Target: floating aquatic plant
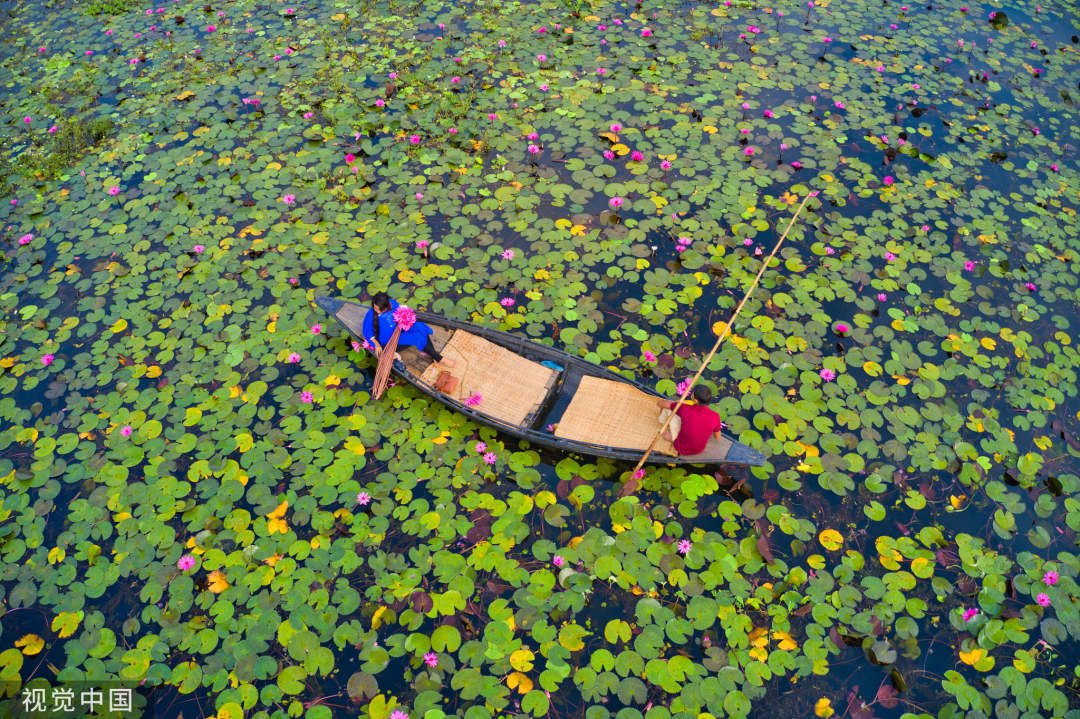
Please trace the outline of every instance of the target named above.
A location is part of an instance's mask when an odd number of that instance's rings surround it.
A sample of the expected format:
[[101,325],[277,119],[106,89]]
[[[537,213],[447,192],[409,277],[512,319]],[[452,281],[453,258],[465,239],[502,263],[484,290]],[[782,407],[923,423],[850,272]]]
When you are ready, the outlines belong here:
[[[0,165],[3,223],[0,355],[0,593],[3,597],[0,679],[8,688],[107,677],[164,688],[184,716],[491,716],[503,714],[612,716],[885,715],[889,712],[1067,716],[1076,634],[1077,431],[1074,332],[1077,201],[1067,15],[1025,4],[988,16],[956,4],[843,8],[823,2],[767,8],[739,1],[633,10],[603,2],[468,7],[432,2],[410,14],[322,1],[270,9],[245,0],[220,9],[185,0],[152,9],[102,0],[44,14],[19,4],[9,19]],[[381,289],[411,306],[518,332],[636,376],[670,397],[681,392],[801,200],[816,191],[705,375],[729,430],[770,456],[761,470],[657,468],[628,479],[630,467],[536,452],[400,386],[371,403],[371,358],[311,303],[315,293],[364,298]]]

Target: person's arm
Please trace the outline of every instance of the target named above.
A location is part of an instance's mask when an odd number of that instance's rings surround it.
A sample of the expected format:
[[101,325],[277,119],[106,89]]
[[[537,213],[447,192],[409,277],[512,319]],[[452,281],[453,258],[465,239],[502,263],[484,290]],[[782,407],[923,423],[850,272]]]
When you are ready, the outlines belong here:
[[669,409],[671,408],[669,400],[661,398],[656,400],[656,406],[661,409]]
[[369,311],[365,316],[362,326],[362,333],[366,342],[368,342],[374,350],[376,357],[380,354],[382,347],[375,338],[374,323],[379,320],[373,311]]

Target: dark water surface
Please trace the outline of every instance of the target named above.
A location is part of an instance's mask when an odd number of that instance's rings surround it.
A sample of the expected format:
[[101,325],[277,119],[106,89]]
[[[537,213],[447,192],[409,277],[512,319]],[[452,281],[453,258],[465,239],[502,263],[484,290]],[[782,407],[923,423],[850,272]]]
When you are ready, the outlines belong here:
[[[2,3],[0,221],[0,694],[12,701],[25,684],[124,679],[149,694],[157,717],[410,716],[806,716],[1080,716],[1076,537],[1080,425],[1077,400],[1077,10],[1071,3],[1000,4],[510,3],[491,7],[339,2]],[[808,192],[815,192],[704,378],[730,431],[770,457],[763,469],[651,470],[634,497],[618,498],[630,466],[520,447],[401,386],[371,402],[372,364],[313,303],[315,293],[359,297],[382,288],[418,307],[519,332],[613,367],[670,395],[696,368]],[[73,149],[62,140],[97,117],[112,121],[107,139]],[[499,457],[485,465],[477,441]]]

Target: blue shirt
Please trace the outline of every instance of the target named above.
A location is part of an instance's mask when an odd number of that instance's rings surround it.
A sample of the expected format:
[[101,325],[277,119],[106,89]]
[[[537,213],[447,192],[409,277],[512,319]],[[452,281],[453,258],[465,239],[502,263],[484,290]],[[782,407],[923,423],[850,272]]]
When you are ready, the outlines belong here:
[[[403,330],[399,338],[399,345],[415,347],[422,350],[426,345],[428,338],[432,333],[431,327],[417,320],[408,331]],[[379,331],[378,342],[383,346],[389,341],[396,326],[393,316],[393,311],[400,307],[399,303],[390,299],[390,311],[385,311],[378,315]],[[375,336],[375,320],[376,316],[374,310],[369,310],[363,321],[362,332],[365,339],[374,346]]]

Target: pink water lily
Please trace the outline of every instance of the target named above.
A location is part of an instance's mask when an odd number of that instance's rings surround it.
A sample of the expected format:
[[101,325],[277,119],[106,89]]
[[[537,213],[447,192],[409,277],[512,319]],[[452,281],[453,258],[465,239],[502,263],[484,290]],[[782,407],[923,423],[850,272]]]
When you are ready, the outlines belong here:
[[193,568],[196,563],[195,557],[189,554],[182,555],[175,566],[182,571],[187,571]]
[[424,663],[430,668],[434,668],[438,666],[439,662],[437,654],[434,652],[426,652],[423,657]]
[[552,561],[553,565],[557,567],[561,567],[565,565],[565,560],[562,556],[558,555],[554,555]]
[[122,437],[128,437],[133,433],[133,429],[130,425],[126,425],[121,428],[120,433]]
[[493,452],[486,452],[483,457],[484,461],[489,465],[494,465],[497,461],[497,455]]
[[1055,571],[1049,570],[1044,573],[1042,580],[1046,586],[1052,586],[1056,584],[1059,580],[1059,574]]
[[823,380],[827,382],[836,379],[836,374],[834,370],[827,368],[822,368],[819,372],[819,374]]
[[501,257],[505,260],[513,260],[515,255],[514,250],[512,249],[506,249],[501,253]]
[[622,207],[625,201],[623,197],[616,196],[609,199],[609,207],[613,210],[617,210]]
[[362,491],[357,494],[356,499],[357,503],[361,506],[365,506],[369,504],[371,500],[370,495],[366,491]]
[[1039,605],[1043,607],[1047,607],[1051,606],[1051,601],[1048,595],[1044,593],[1039,593],[1036,597],[1036,601]]
[[302,391],[300,394],[300,398],[301,402],[306,403],[313,403],[313,394],[309,391]]
[[967,608],[963,613],[963,621],[966,623],[972,621],[981,611],[977,608]]
[[404,332],[409,331],[413,326],[417,320],[415,312],[406,305],[401,305],[392,312],[392,317],[396,325]]
[[680,539],[677,545],[677,550],[679,554],[684,555],[688,555],[692,548],[692,544],[689,540],[685,539]]

